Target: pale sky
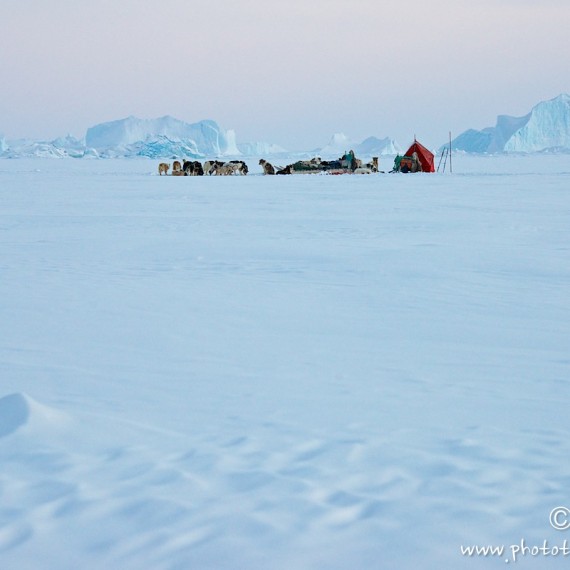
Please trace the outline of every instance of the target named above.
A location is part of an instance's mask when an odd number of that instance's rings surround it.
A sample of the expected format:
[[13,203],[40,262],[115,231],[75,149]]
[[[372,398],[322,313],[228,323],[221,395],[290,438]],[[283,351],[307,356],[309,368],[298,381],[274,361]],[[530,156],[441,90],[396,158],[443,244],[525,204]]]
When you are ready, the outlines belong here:
[[403,147],[416,138],[433,147],[469,128],[494,126],[497,114],[524,115],[538,102],[570,91],[570,0],[408,0],[404,2],[376,0],[219,0],[212,2],[185,0],[17,0],[0,0],[0,132],[8,138],[52,138],[69,133],[80,138],[95,124],[134,115],[143,119],[171,115],[189,123],[212,118],[223,128],[236,130],[238,142],[267,141],[292,150],[324,146],[336,131],[358,141],[370,136],[395,138]]

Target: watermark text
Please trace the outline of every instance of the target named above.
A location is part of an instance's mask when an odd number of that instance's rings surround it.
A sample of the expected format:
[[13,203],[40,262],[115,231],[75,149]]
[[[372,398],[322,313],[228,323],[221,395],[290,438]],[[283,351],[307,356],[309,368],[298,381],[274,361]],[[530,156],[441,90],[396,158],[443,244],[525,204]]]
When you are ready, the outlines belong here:
[[542,545],[528,545],[523,537],[519,543],[508,546],[502,545],[489,545],[483,546],[479,545],[461,546],[460,549],[462,556],[471,557],[494,557],[505,558],[505,563],[511,562],[516,563],[521,557],[566,557],[570,556],[570,547],[566,539],[560,544],[554,545],[550,545],[547,539],[543,541]]

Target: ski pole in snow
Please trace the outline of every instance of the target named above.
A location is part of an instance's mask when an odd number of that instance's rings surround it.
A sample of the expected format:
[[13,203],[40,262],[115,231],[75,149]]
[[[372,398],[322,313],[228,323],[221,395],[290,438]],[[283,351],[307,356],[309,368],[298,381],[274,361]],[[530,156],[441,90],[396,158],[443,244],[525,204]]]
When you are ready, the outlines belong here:
[[452,159],[451,157],[452,147],[451,130],[449,133],[449,155],[450,169],[450,173],[452,173]]
[[444,161],[442,172],[444,173],[445,172],[445,168],[446,166],[447,160],[449,153],[449,149],[446,148],[445,156]]
[[437,169],[437,172],[439,172],[440,166],[443,159],[444,154],[446,154],[448,150],[447,147],[444,147],[442,150],[442,152],[439,161]]

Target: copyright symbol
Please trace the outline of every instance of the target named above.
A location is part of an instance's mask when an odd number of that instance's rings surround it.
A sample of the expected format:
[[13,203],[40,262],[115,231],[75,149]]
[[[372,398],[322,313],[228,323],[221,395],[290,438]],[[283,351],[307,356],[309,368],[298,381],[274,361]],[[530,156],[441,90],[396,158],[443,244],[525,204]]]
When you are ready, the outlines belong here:
[[570,509],[566,507],[556,507],[551,511],[550,516],[550,523],[553,528],[560,531],[570,529]]

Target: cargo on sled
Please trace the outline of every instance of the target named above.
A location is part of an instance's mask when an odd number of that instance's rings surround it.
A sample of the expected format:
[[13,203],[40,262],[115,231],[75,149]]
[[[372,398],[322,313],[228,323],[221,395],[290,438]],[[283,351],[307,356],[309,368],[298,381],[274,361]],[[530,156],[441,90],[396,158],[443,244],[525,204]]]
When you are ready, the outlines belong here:
[[276,174],[329,174],[333,175],[340,174],[366,174],[378,172],[378,157],[374,157],[370,163],[365,164],[359,159],[355,157],[354,151],[350,150],[337,160],[322,160],[319,156],[310,160],[298,161],[285,167],[277,168]]

